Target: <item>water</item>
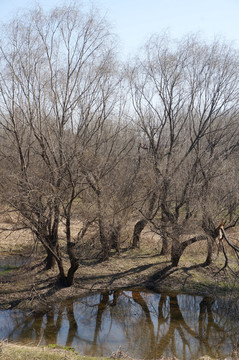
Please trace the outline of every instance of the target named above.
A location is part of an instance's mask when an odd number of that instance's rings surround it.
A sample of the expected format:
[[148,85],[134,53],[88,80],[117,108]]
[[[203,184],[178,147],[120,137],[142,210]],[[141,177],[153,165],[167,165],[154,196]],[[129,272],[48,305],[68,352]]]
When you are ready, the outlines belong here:
[[109,356],[121,346],[122,350],[132,357],[140,359],[155,359],[161,356],[175,356],[181,360],[192,360],[206,354],[214,358],[224,358],[230,355],[235,345],[239,340],[238,304],[227,299],[215,299],[208,297],[161,294],[149,292],[129,291],[120,290],[112,292],[104,292],[76,300],[66,302],[55,306],[53,311],[43,314],[34,314],[16,310],[10,310],[0,311],[0,339],[6,338],[10,341],[15,341],[23,343],[46,344],[59,344],[65,346],[73,346],[81,355],[100,356]]
[[20,255],[16,255],[6,256],[1,257],[1,253],[0,255],[0,272],[2,272],[6,270],[11,269],[17,268],[27,264],[30,262],[30,258],[29,257],[25,257]]

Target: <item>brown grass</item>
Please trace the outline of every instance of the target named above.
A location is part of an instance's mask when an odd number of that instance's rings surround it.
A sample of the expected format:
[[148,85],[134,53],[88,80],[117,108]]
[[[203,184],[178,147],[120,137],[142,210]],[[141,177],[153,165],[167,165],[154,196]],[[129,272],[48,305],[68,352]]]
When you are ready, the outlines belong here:
[[38,346],[29,346],[6,343],[7,342],[0,342],[0,359],[3,360],[50,360],[94,360],[98,359],[107,360],[107,358],[99,357],[101,358],[95,358],[84,356],[80,356],[76,353],[75,353],[70,350],[66,350],[63,348],[57,347],[59,348],[54,349],[44,346],[36,347]]
[[[112,354],[111,358],[101,357],[95,357],[81,356],[71,351],[59,347],[55,349],[50,348],[45,346],[29,346],[13,344],[9,344],[6,342],[0,342],[0,360],[62,360],[101,360],[118,359],[135,360],[124,353],[120,350]],[[170,357],[170,358],[162,356],[159,360],[180,360],[175,357]],[[212,358],[208,356],[203,356],[198,360],[218,360]]]

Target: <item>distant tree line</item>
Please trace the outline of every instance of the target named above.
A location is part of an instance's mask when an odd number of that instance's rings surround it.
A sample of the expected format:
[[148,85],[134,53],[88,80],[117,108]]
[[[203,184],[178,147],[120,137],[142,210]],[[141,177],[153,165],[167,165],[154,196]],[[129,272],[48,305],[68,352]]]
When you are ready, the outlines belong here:
[[[152,36],[134,60],[127,64],[117,60],[114,36],[110,32],[107,23],[96,11],[82,12],[80,7],[56,7],[48,13],[39,8],[33,10],[3,26],[0,38],[0,197],[3,211],[13,211],[19,215],[15,228],[29,228],[36,240],[42,244],[46,254],[46,270],[58,265],[60,282],[64,286],[71,286],[80,261],[77,251],[79,240],[83,238],[89,227],[95,227],[95,236],[101,245],[101,256],[103,260],[109,258],[113,246],[119,253],[123,233],[128,224],[134,224],[131,243],[134,248],[139,246],[141,234],[148,223],[162,238],[161,255],[171,254],[172,265],[177,266],[183,252],[189,245],[198,241],[207,241],[208,250],[205,264],[211,264],[215,240],[221,236],[221,229],[226,221],[227,226],[235,225],[238,220],[238,205],[239,85],[239,52],[221,41],[206,43],[197,36],[188,36],[180,40],[173,40],[165,34]],[[70,264],[66,270],[59,244],[59,225],[65,228],[66,251]],[[84,224],[76,237],[72,236],[72,224],[76,218]]]

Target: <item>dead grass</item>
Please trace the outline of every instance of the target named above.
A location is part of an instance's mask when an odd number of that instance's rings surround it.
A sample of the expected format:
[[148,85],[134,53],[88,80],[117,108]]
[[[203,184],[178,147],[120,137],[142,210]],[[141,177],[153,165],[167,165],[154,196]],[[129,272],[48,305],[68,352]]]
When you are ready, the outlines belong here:
[[[135,360],[120,350],[112,354],[110,358],[102,357],[95,357],[81,356],[74,352],[65,349],[60,347],[53,349],[49,347],[43,346],[31,346],[12,344],[2,341],[0,344],[0,360],[62,360],[101,360],[118,359]],[[160,360],[180,360],[175,357],[160,357]],[[212,358],[208,356],[203,356],[198,360],[218,360]]]
[[24,251],[29,251],[30,248],[32,248],[33,242],[32,235],[30,231],[26,229],[20,229],[16,230],[17,228],[16,224],[20,223],[19,222],[19,216],[14,212],[9,213],[4,211],[0,215],[0,254],[5,252],[10,253],[20,253]]
[[107,358],[95,358],[84,356],[80,356],[70,350],[66,350],[62,348],[53,349],[49,347],[41,347],[20,345],[14,344],[9,344],[1,341],[0,346],[0,359],[3,360],[50,360],[94,360],[98,359],[107,360]]

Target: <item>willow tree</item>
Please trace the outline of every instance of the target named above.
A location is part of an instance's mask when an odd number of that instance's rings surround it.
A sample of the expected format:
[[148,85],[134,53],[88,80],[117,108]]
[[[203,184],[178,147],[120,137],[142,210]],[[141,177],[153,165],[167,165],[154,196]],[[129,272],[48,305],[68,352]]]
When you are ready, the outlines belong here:
[[131,216],[134,199],[134,183],[136,175],[136,167],[133,160],[132,153],[134,146],[134,138],[130,132],[127,125],[114,121],[108,121],[97,133],[91,142],[91,154],[87,153],[84,164],[82,162],[82,169],[88,188],[83,195],[83,201],[81,209],[85,214],[86,220],[94,225],[97,230],[94,237],[98,239],[101,245],[101,258],[105,260],[109,258],[111,248],[115,248],[119,254],[120,244],[121,230],[126,228],[126,224]]
[[[236,51],[224,44],[216,41],[210,44],[201,41],[196,37],[188,37],[179,41],[173,41],[166,36],[153,36],[146,45],[142,56],[137,60],[137,64],[131,69],[130,78],[132,101],[135,111],[134,120],[138,125],[140,136],[143,142],[144,162],[140,165],[148,167],[148,186],[144,187],[148,202],[147,207],[143,206],[139,209],[141,216],[135,227],[141,222],[140,232],[149,221],[155,225],[163,240],[161,253],[165,255],[171,242],[171,256],[173,265],[177,265],[184,249],[193,242],[207,238],[203,234],[190,238],[182,245],[179,239],[181,235],[196,232],[189,224],[196,224],[192,219],[198,217],[197,226],[202,222],[201,214],[205,218],[209,217],[202,205],[203,201],[208,195],[208,182],[218,173],[228,146],[226,134],[233,132],[238,111],[238,55]],[[211,260],[211,241],[208,236],[208,250],[207,265]]]
[[[71,234],[71,214],[73,202],[86,187],[85,180],[79,170],[81,156],[90,140],[105,119],[104,117],[108,94],[103,91],[105,78],[109,78],[114,66],[112,39],[105,21],[95,12],[83,13],[79,7],[66,6],[53,9],[49,13],[45,13],[39,8],[27,13],[4,26],[1,33],[0,56],[0,115],[1,133],[5,145],[2,149],[2,164],[7,170],[1,180],[1,198],[12,208],[21,214],[22,226],[29,228],[42,244],[46,252],[46,268],[50,268],[57,262],[62,284],[71,285],[79,263],[74,253],[74,245]],[[64,269],[58,243],[58,232],[61,219],[65,220],[68,253],[71,265],[67,274]]]

